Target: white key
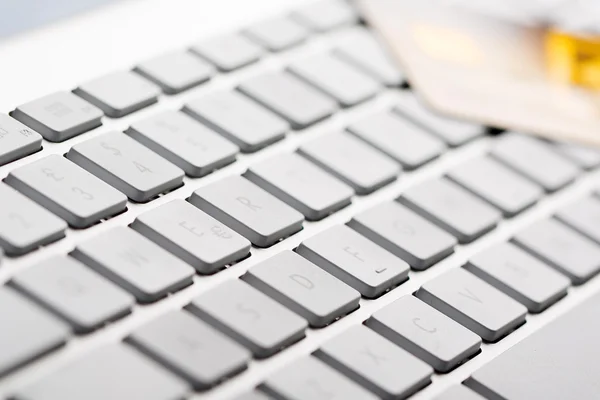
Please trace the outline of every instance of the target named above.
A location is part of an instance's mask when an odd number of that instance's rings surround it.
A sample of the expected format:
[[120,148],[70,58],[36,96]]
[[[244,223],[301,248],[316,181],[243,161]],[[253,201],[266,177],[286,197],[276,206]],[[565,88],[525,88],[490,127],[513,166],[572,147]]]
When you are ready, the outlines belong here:
[[529,136],[511,133],[500,138],[491,151],[491,155],[502,162],[543,187],[546,191],[551,192],[558,190],[562,188],[574,180],[580,172],[576,166],[565,158],[555,152],[551,145]]
[[390,201],[374,207],[355,216],[348,224],[353,229],[407,262],[416,270],[422,270],[427,268],[452,253],[457,242],[453,236],[404,206],[394,201]]
[[213,75],[215,71],[214,67],[207,62],[187,52],[181,51],[175,51],[145,61],[135,67],[134,71],[161,87],[164,92],[170,94],[175,94],[184,91],[200,84],[208,80]]
[[359,194],[367,194],[376,190],[395,180],[400,172],[400,168],[396,162],[357,138],[345,132],[335,132],[320,137],[307,143],[299,148],[299,153],[352,187]]
[[288,68],[288,70],[326,94],[332,97],[343,107],[351,107],[376,95],[380,88],[379,84],[369,76],[364,74],[351,65],[348,64],[330,54],[320,54],[322,55],[313,56],[292,63]]
[[282,348],[292,344],[304,337],[307,324],[305,320],[285,307],[240,279],[231,279],[197,297],[186,307],[192,312],[246,347],[258,358],[265,358],[277,352]]
[[507,218],[515,215],[536,203],[544,193],[542,188],[488,156],[483,156],[463,163],[449,171],[447,177],[499,209]]
[[370,390],[382,398],[388,399],[395,398],[405,398],[430,383],[433,371],[431,367],[396,345],[363,325],[356,325],[324,343],[314,355],[345,375],[353,381]]
[[129,313],[135,299],[126,292],[71,257],[65,256],[53,256],[17,274],[12,279],[11,284],[22,292],[36,300],[69,322],[77,333],[87,333],[106,323],[117,319]]
[[558,210],[555,216],[562,222],[576,230],[580,233],[600,244],[600,199],[590,196],[578,200]]
[[42,143],[42,136],[38,133],[16,120],[6,115],[0,113],[0,166],[24,157],[41,149]]
[[287,120],[291,125],[293,129],[303,129],[328,117],[337,110],[336,102],[291,74],[283,72],[276,72],[252,78],[242,83],[238,88],[243,93],[270,110]]
[[128,227],[118,226],[102,233],[78,245],[71,255],[125,289],[135,296],[141,302],[151,302],[159,299],[192,283],[194,269],[168,252]]
[[260,149],[283,138],[289,129],[289,124],[283,119],[272,113],[245,96],[235,91],[222,91],[205,95],[198,99],[189,101],[182,110],[236,144],[243,152],[252,152]]
[[300,244],[296,252],[357,290],[365,297],[374,298],[408,278],[409,265],[404,262],[389,252],[345,225],[338,225],[305,240]]
[[294,252],[287,250],[276,255],[249,269],[242,279],[257,289],[306,319],[312,327],[323,327],[357,308],[360,298],[359,293],[339,280]]
[[221,71],[231,71],[242,67],[257,61],[263,55],[263,51],[261,47],[242,35],[237,33],[232,33],[208,39],[196,44],[191,47],[191,51],[212,63]]
[[398,200],[405,205],[455,236],[460,243],[468,243],[491,230],[495,227],[501,218],[501,214],[494,208],[450,181],[445,179],[433,179],[409,188]]
[[183,171],[130,137],[120,132],[111,132],[80,143],[71,148],[67,154],[69,159],[127,195],[130,199],[140,202],[147,201],[161,193],[175,188],[181,185],[184,175]]
[[462,268],[455,268],[427,282],[417,291],[416,296],[423,301],[471,330],[488,342],[496,341],[523,323],[527,312],[526,308],[522,305],[479,278]]
[[245,29],[243,33],[251,39],[271,51],[281,51],[296,45],[304,41],[309,35],[308,29],[291,18],[285,17],[276,17],[255,24]]
[[9,115],[38,132],[47,140],[53,142],[60,142],[102,125],[101,119],[103,115],[102,111],[96,107],[72,93],[63,91],[50,94],[19,106]]
[[455,119],[437,114],[420,101],[412,92],[401,92],[397,98],[398,104],[393,110],[403,117],[423,127],[446,142],[449,146],[454,147],[459,146],[484,134],[485,130],[483,126]]
[[444,143],[416,125],[404,120],[391,112],[385,111],[370,115],[350,125],[348,131],[370,144],[402,164],[405,169],[413,169],[438,157],[446,148]]
[[479,350],[481,343],[480,337],[442,313],[426,304],[414,296],[406,295],[373,314],[365,323],[369,327],[375,331],[429,364],[438,372],[448,372]]
[[300,230],[304,219],[300,213],[251,182],[239,176],[232,176],[196,190],[188,200],[194,205],[244,236],[255,245],[261,247],[267,247],[288,236]]
[[520,246],[570,278],[574,285],[578,285],[584,283],[600,271],[600,248],[596,243],[556,220],[550,218],[536,222],[515,235],[513,241]]
[[125,133],[185,171],[187,175],[194,177],[201,177],[234,161],[238,152],[238,147],[190,117],[180,112],[168,110],[133,124]]
[[243,258],[249,254],[251,245],[249,241],[231,229],[182,199],[177,199],[146,212],[137,217],[131,227],[159,245],[196,268],[201,273],[211,273],[227,265]]
[[130,71],[122,71],[109,74],[85,83],[74,90],[74,93],[98,107],[107,115],[113,117],[121,117],[157,102],[160,91],[159,87],[135,73]]
[[477,254],[469,260],[466,269],[526,306],[530,312],[540,312],[565,295],[570,284],[570,280],[525,251],[510,243],[500,243]]
[[65,220],[72,226],[78,228],[85,228],[101,220],[112,216],[126,209],[127,198],[121,193],[96,177],[65,158],[58,155],[51,155],[12,171],[6,179],[7,183],[19,191]]
[[345,206],[350,204],[353,193],[352,188],[327,173],[296,153],[281,154],[281,155],[251,166],[244,175],[246,178],[302,213],[309,220],[319,220]]
[[379,398],[333,368],[313,356],[303,356],[271,374],[261,386],[262,391],[266,392],[271,398],[293,400],[374,400]]
[[65,236],[67,225],[64,221],[7,185],[0,181],[0,197],[2,206],[0,208],[0,245],[8,255],[20,255],[33,250],[40,246],[53,242]]

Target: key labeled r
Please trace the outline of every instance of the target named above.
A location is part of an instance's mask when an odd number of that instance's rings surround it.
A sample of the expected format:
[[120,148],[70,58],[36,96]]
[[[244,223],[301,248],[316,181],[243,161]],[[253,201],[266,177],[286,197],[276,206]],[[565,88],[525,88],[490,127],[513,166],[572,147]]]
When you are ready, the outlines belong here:
[[307,278],[301,275],[297,274],[292,274],[288,277],[292,280],[307,289],[312,290],[315,286],[313,282]]

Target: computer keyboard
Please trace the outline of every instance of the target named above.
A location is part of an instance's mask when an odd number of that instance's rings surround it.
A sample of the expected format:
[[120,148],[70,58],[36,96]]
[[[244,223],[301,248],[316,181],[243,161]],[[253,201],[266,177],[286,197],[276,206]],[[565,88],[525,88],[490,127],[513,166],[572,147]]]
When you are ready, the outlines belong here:
[[600,356],[595,336],[600,303],[595,276],[600,270],[600,182],[598,149],[548,142],[518,133],[488,134],[483,126],[435,115],[404,84],[403,76],[350,5],[343,0],[322,0],[287,14],[141,62],[128,71],[118,71],[15,107],[9,115],[0,114],[0,308],[0,397],[19,400],[222,399],[350,400],[383,398],[490,399],[594,399],[597,391],[595,362]]

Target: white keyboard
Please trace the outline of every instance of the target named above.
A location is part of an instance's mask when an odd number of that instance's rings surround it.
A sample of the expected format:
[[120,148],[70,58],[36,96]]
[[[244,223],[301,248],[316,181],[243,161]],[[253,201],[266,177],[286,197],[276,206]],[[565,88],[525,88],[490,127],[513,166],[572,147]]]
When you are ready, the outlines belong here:
[[[515,388],[493,377],[508,373],[494,357],[512,347],[518,355],[529,351],[527,337],[549,337],[565,324],[543,326],[566,312],[576,321],[567,323],[574,330],[587,310],[578,304],[597,292],[600,267],[599,181],[600,151],[571,145],[552,143],[515,133],[492,135],[482,126],[439,116],[428,110],[405,84],[404,77],[351,6],[343,0],[323,0],[282,15],[138,63],[129,70],[109,71],[105,75],[15,106],[8,114],[0,114],[0,351],[0,396],[18,400],[145,399],[268,399],[309,400],[425,398],[458,399],[533,398],[549,388]],[[531,373],[515,364],[514,372],[526,377]],[[547,366],[534,369],[540,374],[557,372]],[[583,379],[581,399],[586,397],[589,382]],[[557,360],[568,370],[567,354]]]

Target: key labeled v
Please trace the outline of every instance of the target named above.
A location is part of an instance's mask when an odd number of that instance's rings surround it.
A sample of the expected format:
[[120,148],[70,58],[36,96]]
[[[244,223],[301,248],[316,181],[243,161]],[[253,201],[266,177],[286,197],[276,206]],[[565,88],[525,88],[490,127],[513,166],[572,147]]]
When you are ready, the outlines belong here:
[[472,291],[465,287],[465,288],[457,293],[471,300],[481,304],[484,302],[472,292]]

